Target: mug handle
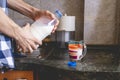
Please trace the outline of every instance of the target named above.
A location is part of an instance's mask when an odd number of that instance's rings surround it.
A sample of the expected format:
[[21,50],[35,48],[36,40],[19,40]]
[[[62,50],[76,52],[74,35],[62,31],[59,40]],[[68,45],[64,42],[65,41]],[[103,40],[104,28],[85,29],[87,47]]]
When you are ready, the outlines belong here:
[[87,50],[87,46],[84,42],[83,45],[83,54],[82,52],[84,58],[85,54],[86,56]]
[[87,46],[82,39],[80,42],[79,40],[79,44],[82,44],[83,46],[82,56],[81,59],[86,55],[87,51]]

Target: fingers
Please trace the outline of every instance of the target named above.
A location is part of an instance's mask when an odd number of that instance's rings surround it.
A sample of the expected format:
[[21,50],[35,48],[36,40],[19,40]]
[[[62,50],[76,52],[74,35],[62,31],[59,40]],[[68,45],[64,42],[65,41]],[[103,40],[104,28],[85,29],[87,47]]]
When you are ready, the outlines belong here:
[[[41,14],[38,15],[45,16],[48,17],[49,19],[53,20],[53,19],[56,20],[54,28],[52,31],[53,34],[57,28],[58,25],[59,25],[59,21],[57,18],[53,13],[47,10],[44,11],[40,11]],[[42,14],[42,15],[41,15]]]
[[25,52],[29,53],[32,53],[34,49],[32,49],[31,45],[30,47],[29,45],[27,50],[29,50]]
[[59,26],[59,21],[54,14],[49,11],[45,11],[46,15],[50,18],[55,20],[55,25],[53,30],[52,31],[53,34],[57,28],[58,24]]
[[22,28],[26,29],[29,29],[30,27],[30,23],[26,23],[24,27]]
[[31,46],[23,47],[23,46],[17,49],[19,53],[20,52],[27,53],[32,53],[33,51],[32,47]]
[[59,24],[59,20],[55,17],[55,15],[50,12],[47,13],[51,14],[49,16],[55,20],[55,25],[53,30],[52,33],[54,33],[57,28]]
[[32,41],[29,41],[29,43],[32,49],[35,50],[40,46]]
[[43,15],[49,17],[47,18],[54,19],[55,17],[55,15],[49,11],[47,10],[45,11],[44,11]]
[[19,52],[28,53],[32,53],[34,49],[33,50],[31,46],[24,47],[22,46],[17,49],[18,51]]
[[27,43],[20,43],[22,44],[17,43],[17,51],[20,52],[27,53],[31,53],[39,47],[39,44],[37,44],[33,41],[27,41]]
[[59,20],[56,19],[56,23],[53,30],[52,31],[53,34],[57,28],[59,24]]
[[36,45],[42,45],[42,41],[39,40],[34,37],[33,36],[33,40]]

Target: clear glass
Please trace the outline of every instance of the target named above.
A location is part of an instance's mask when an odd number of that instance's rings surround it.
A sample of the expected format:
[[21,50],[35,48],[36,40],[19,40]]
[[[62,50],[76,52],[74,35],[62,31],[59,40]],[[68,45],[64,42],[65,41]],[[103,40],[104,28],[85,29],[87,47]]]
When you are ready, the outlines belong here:
[[87,49],[87,48],[84,42],[82,41],[69,41],[68,44],[69,56],[71,61],[76,61],[80,60],[86,55]]

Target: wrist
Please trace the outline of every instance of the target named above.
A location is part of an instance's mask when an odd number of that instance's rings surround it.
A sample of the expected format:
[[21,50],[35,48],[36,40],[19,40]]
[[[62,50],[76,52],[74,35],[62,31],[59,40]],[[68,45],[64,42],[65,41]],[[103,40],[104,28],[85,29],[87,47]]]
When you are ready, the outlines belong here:
[[39,10],[40,9],[34,8],[32,12],[32,18],[35,22],[38,18],[40,18],[41,15],[39,15],[43,12]]
[[15,40],[19,40],[20,36],[21,31],[22,33],[22,28],[20,27],[14,27],[14,32],[13,30],[14,34],[13,32],[13,37]]

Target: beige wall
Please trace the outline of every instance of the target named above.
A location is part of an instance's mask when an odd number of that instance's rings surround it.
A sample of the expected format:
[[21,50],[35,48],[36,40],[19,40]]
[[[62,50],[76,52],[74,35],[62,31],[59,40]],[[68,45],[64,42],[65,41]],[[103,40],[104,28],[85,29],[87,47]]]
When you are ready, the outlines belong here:
[[117,42],[118,37],[117,36],[117,31],[116,20],[117,20],[116,16],[116,12],[117,6],[116,5],[117,1],[116,3],[117,0],[85,0],[85,13],[84,18],[85,16],[84,23],[84,39],[87,44],[108,44],[106,45],[112,44],[116,44]]
[[[76,33],[75,31],[76,35],[76,40],[82,40],[83,38],[83,23],[84,19],[83,21],[84,17],[83,19],[84,11],[84,0],[23,0],[30,4],[36,7],[41,9],[45,9],[46,11],[46,9],[52,11],[50,12],[54,12],[57,8],[58,9],[64,14],[67,13],[67,14],[72,16],[76,16]],[[31,22],[33,21],[28,18],[24,16],[23,16],[20,14],[16,12],[10,10],[10,17],[18,24],[22,26],[23,25],[27,22],[33,23]]]

